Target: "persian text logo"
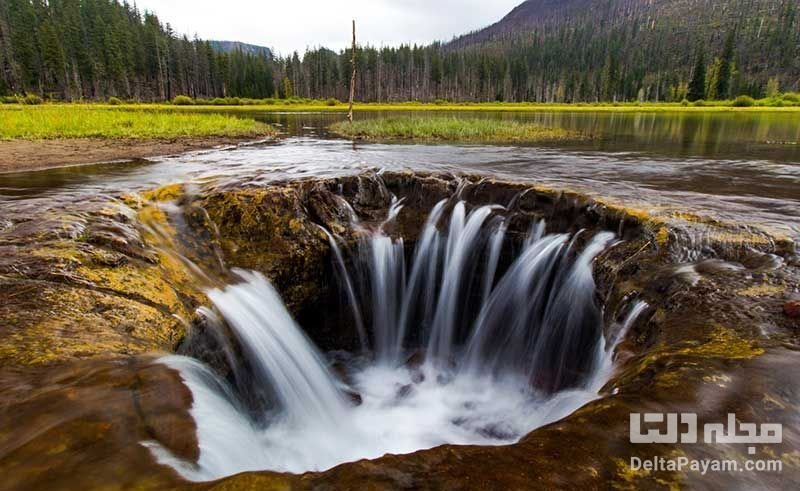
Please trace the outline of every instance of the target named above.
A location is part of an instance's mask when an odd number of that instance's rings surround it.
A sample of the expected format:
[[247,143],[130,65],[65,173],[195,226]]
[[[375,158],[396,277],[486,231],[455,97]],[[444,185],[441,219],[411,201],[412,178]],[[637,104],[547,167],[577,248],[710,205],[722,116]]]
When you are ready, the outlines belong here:
[[[697,417],[696,413],[630,413],[629,437],[631,443],[681,443],[690,444],[698,442]],[[729,413],[727,419],[727,425],[720,423],[705,423],[703,429],[703,442],[708,443],[721,443],[748,444],[748,454],[755,454],[755,444],[766,443],[782,443],[782,424],[774,423],[766,423],[759,426],[754,423],[737,423],[735,414]],[[652,427],[642,434],[642,420],[646,424],[658,424],[662,426],[666,418],[666,431]],[[681,425],[685,425],[685,431],[681,431]]]

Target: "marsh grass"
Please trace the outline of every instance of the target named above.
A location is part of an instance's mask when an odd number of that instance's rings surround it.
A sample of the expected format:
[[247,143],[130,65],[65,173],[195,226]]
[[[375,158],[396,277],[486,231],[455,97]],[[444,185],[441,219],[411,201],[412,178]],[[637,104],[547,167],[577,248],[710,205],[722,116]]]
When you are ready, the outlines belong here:
[[[800,102],[793,102],[800,97],[796,94],[784,94],[780,97],[760,99],[751,107],[736,107],[732,100],[718,101],[704,101],[704,105],[696,106],[690,103],[642,102],[596,103],[484,102],[451,102],[440,100],[429,102],[412,101],[384,103],[372,102],[357,102],[353,108],[357,111],[426,111],[444,113],[465,111],[516,112],[617,112],[621,113],[636,112],[800,112]],[[348,110],[348,104],[336,100],[290,99],[228,99],[215,100],[195,100],[193,105],[178,106],[170,104],[133,104],[125,107],[138,108],[146,108],[194,112],[216,111],[223,109],[227,112],[343,112]]]
[[464,118],[443,116],[423,117],[395,117],[349,122],[338,122],[330,126],[330,131],[346,137],[358,139],[393,140],[403,139],[418,140],[432,140],[478,142],[534,142],[585,139],[585,135],[564,129],[547,127],[530,123],[489,119]]
[[270,126],[252,119],[220,114],[182,112],[171,110],[76,104],[48,105],[35,106],[0,106],[0,139],[106,138],[124,138],[133,139],[224,136],[231,137],[262,136],[274,134],[275,130]]

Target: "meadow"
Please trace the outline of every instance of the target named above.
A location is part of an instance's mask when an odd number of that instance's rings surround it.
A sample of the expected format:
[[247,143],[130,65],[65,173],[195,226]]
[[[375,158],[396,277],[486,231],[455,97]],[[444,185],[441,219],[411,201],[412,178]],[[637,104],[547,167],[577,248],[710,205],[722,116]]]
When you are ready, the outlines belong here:
[[92,104],[56,104],[24,105],[2,104],[0,108],[0,139],[8,140],[21,139],[27,140],[85,138],[132,139],[197,137],[232,137],[267,136],[275,133],[274,128],[253,119],[213,113],[192,113],[175,111],[166,106],[150,107],[144,106],[122,107]]
[[462,118],[449,116],[393,117],[355,121],[351,123],[345,121],[332,124],[329,129],[332,132],[350,138],[358,139],[393,140],[436,140],[470,142],[510,142],[517,141],[534,142],[585,139],[586,135],[560,128],[555,128],[524,122],[469,118]]
[[[399,102],[355,102],[354,111],[420,111],[443,112],[474,111],[513,112],[722,112],[733,111],[756,112],[800,112],[800,103],[794,102],[794,93],[787,98],[769,98],[754,100],[745,99],[737,104],[735,100],[715,101],[698,101],[694,103],[639,102],[600,103],[477,102],[448,102],[444,101],[428,102],[413,101]],[[119,107],[134,108],[168,108],[189,112],[230,111],[289,112],[342,112],[348,110],[348,104],[337,100],[291,99],[241,99],[231,98],[227,103],[202,100],[179,104],[165,103],[123,104]]]

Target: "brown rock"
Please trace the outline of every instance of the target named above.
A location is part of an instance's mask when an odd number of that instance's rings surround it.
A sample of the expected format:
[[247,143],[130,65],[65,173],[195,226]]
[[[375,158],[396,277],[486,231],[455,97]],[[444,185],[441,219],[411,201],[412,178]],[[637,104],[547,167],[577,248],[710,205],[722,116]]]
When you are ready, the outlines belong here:
[[800,300],[794,299],[796,300],[790,300],[785,303],[783,307],[783,311],[785,315],[791,318],[796,318],[794,319],[800,318]]

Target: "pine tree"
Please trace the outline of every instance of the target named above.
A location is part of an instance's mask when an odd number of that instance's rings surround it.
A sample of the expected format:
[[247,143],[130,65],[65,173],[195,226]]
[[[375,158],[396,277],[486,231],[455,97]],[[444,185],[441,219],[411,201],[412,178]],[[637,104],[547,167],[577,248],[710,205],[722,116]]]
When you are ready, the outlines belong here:
[[294,95],[293,86],[291,81],[288,77],[284,77],[283,82],[283,97],[287,98],[288,99],[292,98]]
[[731,29],[727,35],[724,47],[720,61],[719,69],[717,74],[716,93],[717,97],[721,99],[726,99],[730,97],[730,87],[735,44],[735,29]]
[[692,73],[692,77],[689,83],[687,97],[688,101],[696,101],[701,99],[705,96],[706,82],[706,77],[705,54],[702,45],[698,47],[695,60],[695,65]]

